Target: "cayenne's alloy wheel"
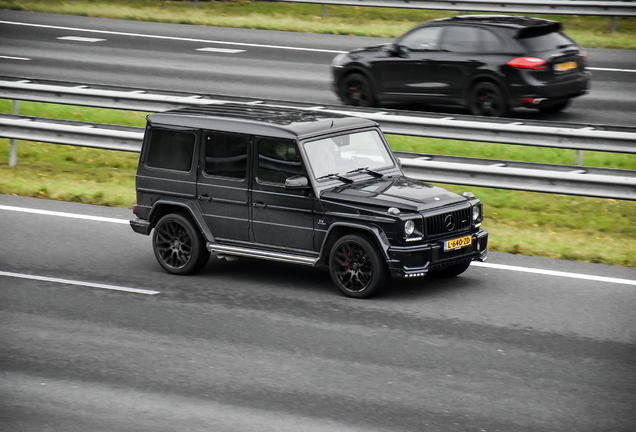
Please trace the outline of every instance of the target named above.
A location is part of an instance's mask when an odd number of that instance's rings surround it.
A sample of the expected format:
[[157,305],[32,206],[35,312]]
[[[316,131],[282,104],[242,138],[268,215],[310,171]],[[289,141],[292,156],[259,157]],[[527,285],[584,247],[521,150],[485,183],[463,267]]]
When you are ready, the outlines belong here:
[[357,298],[366,298],[380,290],[387,278],[387,270],[385,262],[381,259],[376,247],[365,237],[352,234],[343,237],[336,242],[332,248],[329,261],[330,274],[335,285],[347,296]]
[[469,101],[469,109],[473,115],[500,117],[508,115],[509,109],[501,91],[497,85],[489,82],[482,82],[477,84],[471,89]]
[[173,274],[186,274],[193,273],[201,269],[208,261],[210,254],[205,247],[205,243],[200,233],[188,217],[176,213],[172,213],[167,215],[160,219],[154,230],[153,239],[153,249],[156,257],[161,266],[169,272]]
[[375,101],[371,87],[367,78],[360,74],[351,74],[346,77],[343,83],[341,91],[343,96],[343,102],[347,105],[367,107],[370,107],[374,105]]

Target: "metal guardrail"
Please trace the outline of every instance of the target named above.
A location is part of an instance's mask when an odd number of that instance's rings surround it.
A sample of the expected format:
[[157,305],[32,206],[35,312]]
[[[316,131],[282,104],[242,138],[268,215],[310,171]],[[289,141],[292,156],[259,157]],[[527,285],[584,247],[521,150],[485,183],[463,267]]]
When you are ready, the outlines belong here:
[[[84,86],[66,86],[0,81],[0,97],[5,98],[143,111],[157,111],[191,105],[235,103],[292,107],[297,109],[348,114],[369,118],[378,121],[385,133],[463,139],[475,141],[477,133],[483,141],[636,154],[636,128],[623,128],[617,131],[591,127],[553,126],[530,124],[500,119],[455,118],[446,116],[430,117],[409,112],[390,111],[356,110],[277,101],[260,101],[238,98],[149,93],[142,91],[124,91],[120,89],[97,89]],[[433,182],[588,196],[629,200],[636,200],[636,171],[587,168],[546,164],[523,163],[427,155],[399,154],[405,172],[411,176]],[[140,150],[143,133],[143,128],[112,126],[11,115],[0,115],[0,137],[136,152]]]
[[633,1],[553,0],[509,0],[505,2],[499,2],[488,0],[411,1],[407,0],[275,0],[279,2],[308,3],[312,4],[333,5],[415,9],[484,12],[542,14],[563,15],[580,15],[626,17],[636,16],[636,5]]
[[590,151],[597,151],[636,154],[636,128],[589,125],[562,124],[537,121],[521,121],[509,119],[455,115],[451,116],[407,111],[369,109],[338,106],[321,106],[283,101],[260,101],[252,99],[214,95],[197,95],[163,92],[157,92],[119,87],[104,88],[48,82],[42,83],[24,80],[16,81],[0,80],[0,98],[139,111],[153,112],[195,105],[220,104],[228,102],[250,104],[258,103],[276,106],[293,107],[300,110],[314,110],[362,117],[377,121],[385,133],[389,134],[476,141]]

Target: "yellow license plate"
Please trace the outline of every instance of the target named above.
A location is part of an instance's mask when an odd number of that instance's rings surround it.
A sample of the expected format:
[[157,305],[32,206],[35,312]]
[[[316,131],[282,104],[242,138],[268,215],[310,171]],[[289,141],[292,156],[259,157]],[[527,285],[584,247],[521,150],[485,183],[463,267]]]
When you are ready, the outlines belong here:
[[556,64],[553,68],[557,71],[564,71],[573,69],[577,68],[577,63],[572,61],[568,62],[567,62]]
[[465,236],[467,237],[463,237],[447,241],[444,242],[444,249],[445,251],[452,250],[464,247],[469,246],[472,244],[472,236]]

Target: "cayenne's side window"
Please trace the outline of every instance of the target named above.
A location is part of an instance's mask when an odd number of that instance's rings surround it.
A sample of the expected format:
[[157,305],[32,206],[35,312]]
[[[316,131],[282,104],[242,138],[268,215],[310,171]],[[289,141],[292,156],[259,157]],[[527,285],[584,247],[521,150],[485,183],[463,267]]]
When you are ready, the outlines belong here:
[[441,49],[444,51],[460,53],[472,53],[481,51],[480,35],[479,28],[463,26],[449,26],[445,28]]
[[219,132],[204,132],[205,158],[204,173],[208,175],[215,176],[227,177],[241,180],[246,178],[247,164],[247,153],[250,140],[250,136],[242,134]]
[[191,171],[196,137],[194,133],[189,131],[181,131],[157,128],[153,128],[151,132],[150,139],[148,147],[146,165],[149,167],[187,172]]
[[260,137],[256,140],[258,151],[258,172],[257,176],[259,181],[269,183],[284,184],[286,179],[293,176],[305,174],[296,142],[292,140]]
[[410,51],[428,51],[437,50],[442,27],[422,27],[424,28],[417,29],[404,36],[399,42],[399,46],[406,48]]
[[479,29],[479,33],[481,34],[481,38],[484,52],[494,53],[498,53],[504,49],[501,42],[497,36],[491,32],[487,30],[483,29]]

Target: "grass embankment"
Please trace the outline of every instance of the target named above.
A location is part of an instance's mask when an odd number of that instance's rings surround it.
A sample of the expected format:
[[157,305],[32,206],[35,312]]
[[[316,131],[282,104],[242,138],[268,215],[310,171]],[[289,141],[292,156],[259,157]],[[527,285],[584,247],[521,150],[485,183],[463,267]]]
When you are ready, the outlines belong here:
[[[193,6],[193,1],[153,0],[0,0],[0,8],[17,10],[120,19],[184,24],[319,33],[393,38],[420,23],[428,20],[457,14],[458,12],[342,6],[327,6],[327,16],[323,17],[323,5],[267,2],[263,1],[199,1],[197,10]],[[541,16],[563,22],[567,33],[581,45],[588,48],[617,48],[636,49],[636,18],[630,17],[617,19],[617,32],[611,33],[611,18],[558,15]]]
[[[459,193],[469,189],[485,203],[485,227],[490,233],[490,250],[511,253],[636,267],[636,202],[448,185],[444,186]],[[131,207],[135,201],[134,178],[138,158],[138,154],[68,146],[18,141],[18,164],[9,168],[9,140],[1,139],[0,144],[0,193],[120,207]],[[573,164],[576,156],[574,151],[396,136],[388,136],[394,150],[400,151],[562,164]],[[23,115],[142,127],[145,121],[145,114],[101,109],[22,102],[19,109]],[[589,166],[636,170],[636,158],[632,156],[597,152],[585,152],[584,163]],[[0,100],[0,112],[11,113],[13,108],[10,100]]]

